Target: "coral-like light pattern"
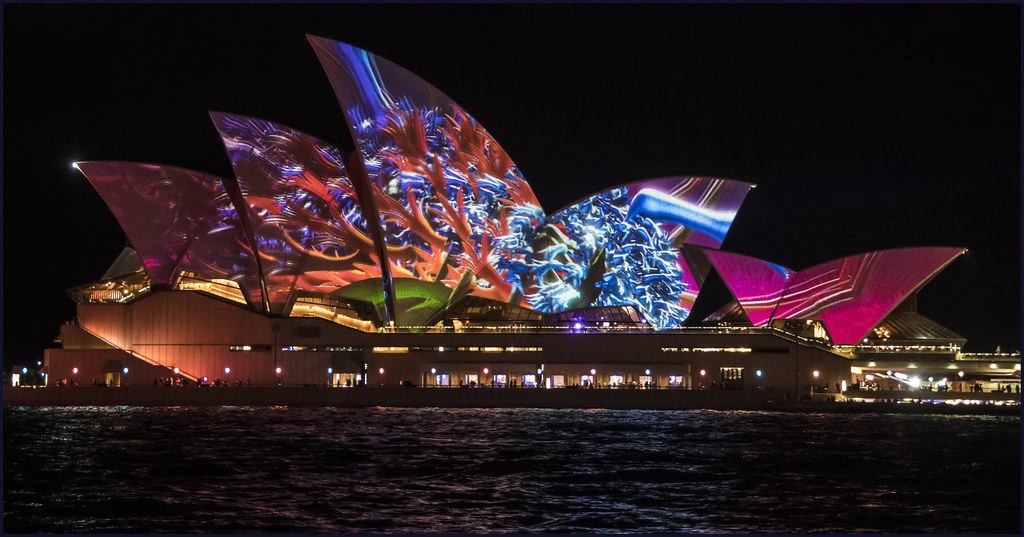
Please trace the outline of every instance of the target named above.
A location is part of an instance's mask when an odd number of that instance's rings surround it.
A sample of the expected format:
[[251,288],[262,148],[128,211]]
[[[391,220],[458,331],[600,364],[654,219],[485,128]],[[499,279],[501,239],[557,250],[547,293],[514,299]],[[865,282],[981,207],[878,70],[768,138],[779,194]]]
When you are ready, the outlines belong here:
[[392,276],[442,282],[455,289],[466,273],[472,275],[470,293],[499,301],[520,302],[525,291],[521,275],[532,252],[532,234],[544,215],[533,193],[510,158],[480,124],[443,93],[410,72],[382,58],[346,44],[310,36],[310,41],[322,62],[349,122],[367,173],[385,237]]
[[340,151],[334,146],[286,126],[254,118],[213,112],[212,117],[228,152],[253,228],[272,311],[278,314],[295,291],[331,293],[348,284],[370,278],[380,278],[380,270],[375,248],[352,183],[347,176]]
[[601,306],[632,307],[654,328],[679,327],[689,315],[709,266],[715,267],[754,326],[764,326],[774,319],[820,319],[838,344],[856,343],[902,300],[964,251],[959,248],[912,248],[874,252],[836,260],[796,273],[784,267],[748,257],[718,251],[751,185],[738,181],[693,177],[644,180],[601,191],[547,217],[509,155],[477,121],[433,86],[403,68],[358,48],[310,35],[348,121],[358,154],[345,155],[336,147],[283,125],[249,117],[212,113],[238,179],[228,180],[175,167],[119,162],[84,162],[76,164],[104,198],[139,254],[153,284],[171,284],[181,271],[238,282],[251,306],[282,315],[298,291],[331,294],[372,305],[380,319],[410,326],[431,325],[468,294],[551,313]]

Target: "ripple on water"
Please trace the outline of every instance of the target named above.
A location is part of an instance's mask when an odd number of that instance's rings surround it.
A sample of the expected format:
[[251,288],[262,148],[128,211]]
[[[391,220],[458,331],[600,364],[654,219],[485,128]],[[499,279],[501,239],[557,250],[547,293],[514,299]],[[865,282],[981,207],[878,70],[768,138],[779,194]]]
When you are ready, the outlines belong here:
[[9,532],[493,533],[774,532],[1018,532],[1020,516],[1020,419],[1007,417],[900,415],[808,415],[758,412],[471,409],[208,408],[56,407],[4,409],[4,528]]

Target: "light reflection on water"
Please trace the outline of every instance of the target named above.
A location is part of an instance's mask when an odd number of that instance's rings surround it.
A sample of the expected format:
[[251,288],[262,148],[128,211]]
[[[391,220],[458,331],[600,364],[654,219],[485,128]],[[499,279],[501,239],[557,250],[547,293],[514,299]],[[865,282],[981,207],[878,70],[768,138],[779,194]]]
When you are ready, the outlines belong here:
[[8,532],[287,532],[486,533],[541,532],[1018,532],[1020,516],[1020,448],[1019,417],[864,414],[794,414],[758,412],[483,409],[188,408],[94,407],[4,409],[4,529]]

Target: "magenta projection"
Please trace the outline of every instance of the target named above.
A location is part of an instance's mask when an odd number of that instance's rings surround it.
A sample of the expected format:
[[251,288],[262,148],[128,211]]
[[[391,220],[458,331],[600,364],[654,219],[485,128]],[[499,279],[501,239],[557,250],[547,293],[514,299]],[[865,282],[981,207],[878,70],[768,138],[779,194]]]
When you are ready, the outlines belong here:
[[708,249],[703,251],[726,284],[749,318],[753,326],[766,326],[770,320],[789,281],[795,272],[785,267],[762,260],[737,254]]
[[835,344],[856,344],[908,295],[925,284],[933,276],[965,250],[957,247],[923,247],[876,251],[835,260],[801,271],[792,277],[772,318],[819,319],[824,322]]

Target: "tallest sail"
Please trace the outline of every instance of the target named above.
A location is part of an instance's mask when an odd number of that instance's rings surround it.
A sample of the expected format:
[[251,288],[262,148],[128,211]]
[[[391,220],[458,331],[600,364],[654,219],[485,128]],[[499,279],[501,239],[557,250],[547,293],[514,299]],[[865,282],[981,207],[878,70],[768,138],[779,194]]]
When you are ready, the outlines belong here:
[[[312,36],[308,37],[326,71],[345,114],[366,173],[365,179],[378,215],[398,308],[400,324],[409,324],[401,313],[416,310],[443,308],[467,293],[519,305],[526,292],[522,278],[531,257],[534,230],[543,222],[544,213],[522,174],[493,137],[474,119],[438,89],[403,68],[366,51],[327,39]],[[419,280],[415,294],[406,278]]]

